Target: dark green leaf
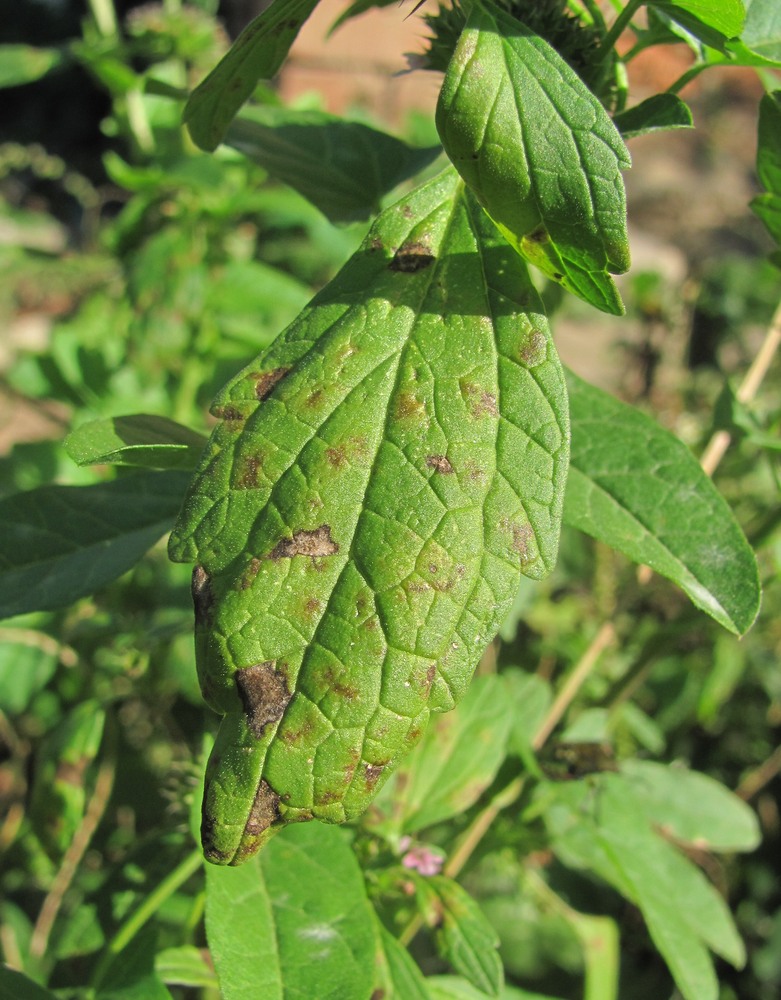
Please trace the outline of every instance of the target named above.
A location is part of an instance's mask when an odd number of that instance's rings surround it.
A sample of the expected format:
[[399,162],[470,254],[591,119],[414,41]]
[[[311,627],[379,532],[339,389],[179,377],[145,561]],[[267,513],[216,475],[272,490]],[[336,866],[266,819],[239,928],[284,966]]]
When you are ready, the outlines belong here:
[[229,51],[191,95],[185,108],[184,118],[194,142],[204,150],[214,150],[223,139],[228,126],[242,105],[252,93],[259,80],[272,78],[279,69],[300,29],[316,6],[319,0],[273,0],[275,1],[246,27]]
[[757,172],[766,192],[753,199],[750,207],[760,218],[778,244],[781,245],[781,90],[764,95],[760,104],[758,130]]
[[14,87],[34,82],[62,64],[65,54],[58,49],[38,48],[23,44],[1,44],[0,49],[0,88]]
[[625,139],[648,133],[652,131],[694,127],[690,108],[676,95],[666,93],[653,96],[614,117],[613,122]]
[[607,543],[639,563],[645,563],[680,586],[696,605],[733,633],[744,634],[758,614],[760,592],[756,559],[727,504],[686,447],[647,416],[569,374],[572,428],[572,459],[564,513],[567,523]]
[[493,997],[498,997],[503,987],[504,971],[498,951],[499,939],[495,930],[472,897],[456,882],[444,876],[436,876],[429,879],[427,884],[437,896],[439,901],[438,912],[439,924],[436,930],[437,946],[441,956],[476,988]]
[[318,111],[299,111],[265,107],[251,109],[229,126],[225,141],[265,168],[273,177],[288,184],[319,208],[333,222],[346,222],[365,219],[379,207],[380,199],[402,181],[412,176],[434,161],[441,151],[440,146],[416,149],[389,135],[359,123],[346,121]]
[[159,538],[169,530],[177,514],[190,477],[186,473],[171,471],[141,473],[110,482],[83,487],[47,486],[0,500],[0,521],[5,526],[0,541],[0,618],[36,610],[48,610],[67,605],[112,581],[132,567]]
[[399,1],[397,0],[356,0],[345,10],[344,10],[334,22],[329,30],[329,35],[336,31],[340,26],[348,20],[358,16],[369,10],[377,8],[383,8]]
[[131,415],[94,421],[83,425],[69,435],[65,442],[65,448],[72,459],[79,465],[113,464],[162,469],[194,469],[207,442],[205,437],[176,422],[164,417],[146,414]]
[[260,856],[240,868],[207,868],[206,923],[207,937],[225,1000],[304,1000],[343,1000],[347,997],[368,997],[371,991],[375,941],[374,914],[367,897],[362,873],[342,832],[315,823],[292,827],[269,844]]
[[624,308],[608,272],[623,273],[629,265],[624,186],[620,169],[630,167],[630,158],[618,132],[602,106],[575,73],[548,43],[488,1],[475,3],[447,70],[437,109],[437,128],[448,156],[515,249],[565,288],[606,312],[621,314]]
[[104,975],[96,992],[96,1000],[171,1000],[171,994],[154,970],[157,932],[153,925],[147,925],[140,930],[123,950],[113,958]]
[[522,573],[537,579],[547,573],[556,557],[561,497],[568,458],[564,382],[539,301],[523,265],[450,169],[383,212],[353,258],[278,340],[220,393],[213,411],[220,418],[171,544],[174,559],[198,561],[197,653],[202,686],[209,703],[226,716],[212,757],[206,787],[207,855],[222,863],[241,861],[287,821],[315,818],[337,823],[360,814],[423,731],[431,712],[448,711],[464,695],[478,659],[512,603]]
[[166,949],[158,953],[155,959],[155,972],[162,981],[168,984],[207,989],[215,991],[218,986],[216,974],[203,949],[192,946],[180,946]]
[[6,967],[0,967],[0,1000],[57,1000],[56,994],[52,993],[29,978],[22,973]]

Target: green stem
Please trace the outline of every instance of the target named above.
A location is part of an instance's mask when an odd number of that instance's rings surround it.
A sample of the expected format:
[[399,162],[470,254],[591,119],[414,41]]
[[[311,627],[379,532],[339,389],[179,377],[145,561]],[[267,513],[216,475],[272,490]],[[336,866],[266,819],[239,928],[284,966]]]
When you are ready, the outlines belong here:
[[700,74],[703,70],[707,68],[708,63],[698,63],[693,66],[668,88],[667,93],[677,94],[687,85]]
[[583,8],[587,11],[591,18],[593,23],[600,31],[603,36],[607,33],[607,24],[601,11],[595,0],[582,0]]
[[168,898],[203,865],[203,857],[201,851],[197,850],[188,855],[143,901],[140,905],[118,929],[110,941],[97,964],[92,980],[92,987],[95,991],[102,982],[109,967],[113,960],[129,943],[141,929],[154,915]]
[[626,6],[610,28],[602,41],[603,62],[605,61],[621,35],[639,9],[643,4],[645,0],[629,0]]
[[89,0],[89,4],[94,20],[99,31],[104,37],[115,37],[119,34],[115,8],[112,0]]

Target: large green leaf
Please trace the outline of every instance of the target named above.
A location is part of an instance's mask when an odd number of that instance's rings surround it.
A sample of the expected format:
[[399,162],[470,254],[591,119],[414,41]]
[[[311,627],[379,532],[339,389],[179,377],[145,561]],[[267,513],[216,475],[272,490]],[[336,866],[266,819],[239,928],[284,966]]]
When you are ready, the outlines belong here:
[[333,222],[346,222],[364,219],[379,208],[380,199],[398,184],[430,164],[442,152],[439,146],[416,149],[389,135],[360,123],[347,121],[318,111],[301,111],[265,107],[250,109],[229,127],[225,141],[261,165],[274,177],[288,184],[314,204]]
[[62,64],[65,58],[65,51],[53,48],[38,48],[23,44],[1,44],[0,49],[0,88],[14,87],[30,83],[41,78]]
[[434,876],[427,881],[428,889],[438,897],[437,914],[436,941],[438,950],[443,958],[475,987],[493,997],[498,997],[504,984],[504,969],[498,952],[499,938],[494,927],[490,924],[477,903],[458,883],[444,876]]
[[315,818],[337,823],[361,813],[400,760],[421,736],[431,711],[449,711],[463,695],[482,651],[499,628],[522,575],[543,577],[555,560],[568,450],[565,385],[539,300],[523,265],[450,169],[383,212],[352,259],[278,340],[220,393],[213,410],[220,419],[171,541],[172,558],[195,561],[197,660],[204,696],[225,718],[209,767],[205,796],[205,851],[214,861],[239,863],[286,821]]
[[665,93],[655,95],[628,109],[614,116],[613,121],[625,139],[648,133],[653,131],[694,127],[690,108],[676,95]]
[[651,936],[670,969],[685,1000],[717,1000],[718,985],[708,948],[739,967],[745,959],[743,946],[723,898],[705,878],[699,869],[652,830],[645,807],[643,785],[619,774],[601,774],[597,790],[576,782],[556,786],[553,803],[544,812],[554,851],[565,864],[592,871],[608,882],[641,910]]
[[117,578],[132,567],[170,528],[177,514],[189,480],[187,473],[169,471],[140,473],[110,482],[83,487],[46,486],[0,500],[0,521],[5,526],[0,541],[0,618],[38,610],[48,610],[67,605]]
[[246,27],[229,51],[190,96],[184,111],[184,118],[194,142],[203,150],[214,150],[222,140],[228,126],[241,106],[253,92],[259,80],[272,78],[279,69],[301,27],[317,5],[318,0],[276,0]]
[[781,5],[775,0],[746,0],[747,15],[744,29],[740,41],[753,52],[777,65],[781,63]]
[[448,156],[511,244],[546,275],[600,309],[619,315],[624,309],[609,272],[623,273],[629,266],[624,187],[620,169],[630,166],[629,154],[604,108],[568,65],[549,44],[487,0],[475,3],[448,67],[437,108],[437,128]]
[[742,0],[646,0],[647,4],[661,10],[706,44],[720,48],[726,40],[738,37],[743,29],[746,15]]
[[644,563],[680,586],[695,604],[732,632],[744,634],[758,614],[760,591],[756,559],[727,504],[686,447],[648,417],[570,374],[568,378],[572,425],[572,460],[564,513],[567,523],[607,543],[639,563]]
[[208,866],[206,881],[206,932],[224,1000],[340,1000],[367,997],[371,994],[375,940],[374,913],[367,898],[362,872],[343,834],[335,829],[314,824],[291,827],[255,860],[239,869]]

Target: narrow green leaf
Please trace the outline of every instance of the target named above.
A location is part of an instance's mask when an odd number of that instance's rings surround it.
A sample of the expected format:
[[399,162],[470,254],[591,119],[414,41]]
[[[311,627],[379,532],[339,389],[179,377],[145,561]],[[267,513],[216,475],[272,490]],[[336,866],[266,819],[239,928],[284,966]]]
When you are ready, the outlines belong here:
[[752,0],[747,5],[747,15],[744,29],[741,36],[741,42],[750,50],[776,65],[781,64],[781,7],[776,0]]
[[113,464],[160,469],[194,469],[207,442],[207,438],[168,418],[146,414],[131,415],[88,422],[72,432],[66,439],[64,444],[67,452],[78,465]]
[[[742,0],[646,0],[647,4],[663,11],[706,44],[718,47],[721,41],[737,37],[741,35],[746,17],[745,9]],[[714,38],[713,32],[722,38]]]
[[216,974],[204,950],[191,946],[183,946],[164,949],[155,956],[155,972],[160,979],[167,984],[199,988],[216,991],[218,987]]
[[764,95],[760,103],[758,129],[757,171],[760,181],[767,191],[752,199],[751,208],[763,222],[777,243],[781,246],[781,137],[781,90]]
[[738,967],[745,961],[743,947],[725,902],[698,868],[652,830],[643,805],[643,788],[620,774],[601,775],[597,790],[576,783],[556,786],[556,804],[547,808],[545,816],[555,852],[565,864],[594,871],[640,908],[651,935],[686,1000],[715,1000],[719,990],[708,947]]
[[206,923],[207,937],[225,1000],[298,1000],[316,997],[320,1000],[342,1000],[347,997],[368,997],[371,991],[374,951],[374,913],[366,895],[362,873],[344,836],[337,830],[315,824],[292,827],[271,843],[261,856],[241,868],[207,868],[206,893]]
[[226,714],[208,770],[205,798],[205,851],[218,863],[238,863],[287,821],[316,818],[338,823],[360,814],[425,728],[430,712],[449,711],[464,694],[479,656],[498,629],[516,593],[521,573],[539,579],[555,561],[568,446],[564,381],[541,307],[522,264],[450,169],[383,212],[352,259],[278,340],[220,393],[213,411],[220,419],[170,544],[174,560],[196,560],[196,644],[201,688],[212,707]]
[[375,991],[382,989],[382,1000],[431,1000],[427,987],[425,978],[407,949],[388,931],[378,921],[378,935],[382,951],[384,974],[381,986],[377,984]]
[[505,757],[510,730],[514,722],[513,704],[504,677],[493,675],[475,680],[463,700],[454,711],[437,719],[426,732],[420,744],[403,764],[385,798],[392,806],[395,823],[400,831],[416,832],[468,809],[492,782]]
[[625,139],[634,137],[654,131],[694,127],[690,108],[676,95],[666,93],[653,96],[621,113],[614,116],[613,122]]
[[[432,1000],[485,1000],[490,995],[477,989],[467,980],[457,976],[432,976],[426,979]],[[499,994],[499,1000],[560,1000],[551,996],[527,991],[513,986],[505,986]]]
[[252,93],[259,80],[272,78],[278,71],[301,27],[317,5],[318,0],[276,0],[246,27],[229,51],[189,97],[183,116],[193,140],[200,148],[210,151],[216,148],[222,140],[230,123],[242,105]]
[[462,975],[476,988],[493,997],[499,996],[504,982],[504,971],[498,951],[499,941],[497,933],[473,898],[456,882],[444,876],[434,876],[427,881],[429,888],[436,893],[439,902],[438,911],[439,924],[436,930],[436,940],[439,953],[456,971]]
[[761,835],[756,815],[745,802],[718,782],[706,775],[680,767],[672,767],[649,761],[627,760],[621,764],[623,775],[637,784],[637,800],[642,803],[648,823],[663,823],[663,830],[679,841],[688,843],[700,849],[729,852],[754,850],[760,843]]
[[448,156],[516,251],[565,288],[608,313],[621,314],[624,306],[608,272],[623,273],[629,266],[624,184],[619,170],[630,166],[630,158],[618,132],[597,98],[548,43],[488,1],[475,3],[447,70],[437,109],[437,128]]
[[133,566],[155,542],[170,529],[178,511],[189,480],[186,473],[171,471],[141,473],[110,482],[83,487],[47,486],[0,500],[0,521],[5,526],[0,541],[0,618],[38,610],[49,610],[67,605],[117,578]]
[[64,60],[64,53],[58,49],[48,48],[38,48],[23,44],[1,44],[0,49],[0,88],[14,87],[34,82],[62,64]]
[[637,562],[645,564],[679,585],[696,605],[733,633],[745,634],[758,613],[760,592],[756,559],[727,504],[686,447],[647,416],[569,374],[572,429],[572,460],[564,513],[567,523],[619,550]]
[[50,638],[42,635],[21,635],[12,628],[0,634],[0,704],[4,713],[17,714],[24,712],[34,696],[45,687],[57,668],[58,657]]
[[347,121],[318,111],[296,111],[279,108],[263,107],[249,109],[229,127],[225,141],[265,168],[272,176],[292,187],[320,209],[331,222],[347,222],[365,219],[379,208],[380,199],[397,185],[432,163],[441,152],[440,146],[416,149],[389,135],[360,123]]

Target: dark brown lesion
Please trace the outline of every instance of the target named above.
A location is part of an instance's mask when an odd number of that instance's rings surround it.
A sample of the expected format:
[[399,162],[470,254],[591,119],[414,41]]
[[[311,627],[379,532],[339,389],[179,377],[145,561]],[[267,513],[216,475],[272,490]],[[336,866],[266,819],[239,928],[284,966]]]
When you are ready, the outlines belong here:
[[253,372],[250,377],[253,379],[255,386],[255,396],[260,401],[266,398],[286,374],[291,370],[290,367],[282,366],[268,372]]
[[196,565],[193,570],[191,581],[191,591],[195,614],[196,627],[208,627],[214,602],[210,577],[202,565]]
[[426,457],[426,465],[438,472],[446,475],[453,474],[455,470],[446,455],[432,454]]
[[393,271],[404,273],[414,273],[430,266],[434,262],[435,257],[426,245],[418,241],[408,241],[398,248],[388,266]]
[[241,410],[234,406],[228,404],[213,406],[210,412],[217,418],[227,422],[238,422],[243,421],[245,417]]
[[300,530],[294,533],[292,537],[281,539],[267,557],[274,560],[302,555],[312,557],[330,556],[339,552],[339,544],[332,539],[330,525],[325,524],[314,530]]
[[234,677],[250,731],[258,740],[262,737],[266,726],[277,722],[281,719],[292,696],[282,672],[276,669],[276,661],[267,661],[236,671]]
[[[266,831],[271,825],[279,820],[280,816],[279,807],[280,797],[265,780],[261,780],[258,787],[244,830],[244,839],[251,838],[256,838]],[[249,853],[253,853],[257,849],[253,844]],[[237,861],[239,857],[237,853]]]

